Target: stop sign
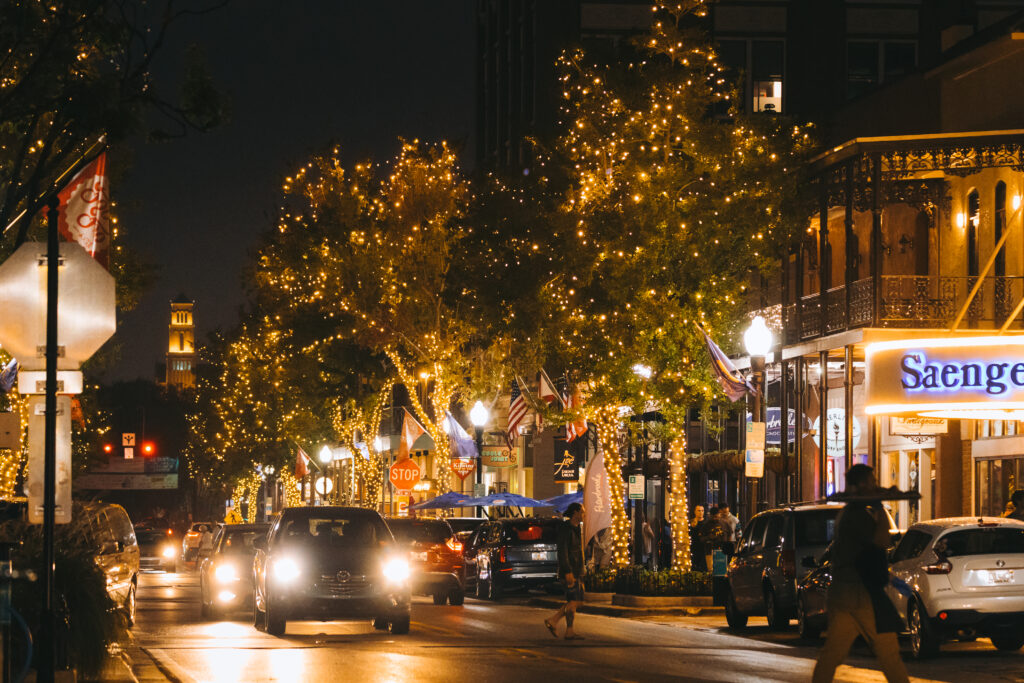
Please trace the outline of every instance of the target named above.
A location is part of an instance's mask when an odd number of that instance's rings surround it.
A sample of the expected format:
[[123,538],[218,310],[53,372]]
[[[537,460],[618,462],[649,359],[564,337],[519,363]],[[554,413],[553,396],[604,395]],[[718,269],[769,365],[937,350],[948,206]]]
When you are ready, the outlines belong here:
[[[61,262],[58,283],[58,370],[76,370],[116,331],[115,279],[76,242],[60,243]],[[25,370],[44,370],[45,364],[47,291],[46,243],[26,243],[17,249],[0,267],[0,344],[14,356]]]
[[396,490],[401,491],[411,491],[413,487],[421,478],[421,472],[418,464],[409,458],[407,458],[396,463],[390,468],[389,479]]

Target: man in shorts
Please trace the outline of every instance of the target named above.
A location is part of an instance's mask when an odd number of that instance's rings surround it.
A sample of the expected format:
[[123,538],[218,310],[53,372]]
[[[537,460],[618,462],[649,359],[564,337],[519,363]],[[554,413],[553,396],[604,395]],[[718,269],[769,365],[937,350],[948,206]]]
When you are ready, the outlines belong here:
[[584,561],[581,526],[584,518],[585,510],[581,504],[573,503],[566,510],[564,514],[566,518],[559,525],[557,536],[558,574],[566,588],[566,603],[550,618],[544,620],[544,625],[554,637],[558,637],[556,628],[559,621],[564,617],[566,621],[566,631],[564,636],[566,640],[580,640],[584,638],[574,632],[574,620],[576,611],[584,599],[584,588],[582,579],[584,572]]

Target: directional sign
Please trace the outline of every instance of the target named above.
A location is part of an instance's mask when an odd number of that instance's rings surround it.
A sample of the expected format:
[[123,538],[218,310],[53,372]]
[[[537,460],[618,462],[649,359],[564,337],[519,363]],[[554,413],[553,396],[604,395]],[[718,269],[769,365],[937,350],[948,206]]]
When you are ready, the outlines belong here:
[[127,448],[128,447],[135,447],[135,433],[122,433],[122,446]]
[[421,471],[419,465],[411,459],[407,458],[394,464],[390,469],[389,476],[389,480],[397,491],[403,492],[408,492],[412,490],[414,485],[421,479]]

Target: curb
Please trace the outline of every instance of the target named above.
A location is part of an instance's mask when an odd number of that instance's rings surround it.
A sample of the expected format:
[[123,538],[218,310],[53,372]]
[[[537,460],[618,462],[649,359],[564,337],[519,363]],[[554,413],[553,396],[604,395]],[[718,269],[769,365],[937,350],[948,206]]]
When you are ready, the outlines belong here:
[[[593,614],[623,618],[629,618],[655,616],[707,616],[724,614],[724,607],[714,606],[679,606],[657,607],[631,607],[607,604],[589,604],[585,601],[578,611],[585,614]],[[544,598],[531,598],[527,604],[531,606],[556,609],[564,605],[564,600]]]

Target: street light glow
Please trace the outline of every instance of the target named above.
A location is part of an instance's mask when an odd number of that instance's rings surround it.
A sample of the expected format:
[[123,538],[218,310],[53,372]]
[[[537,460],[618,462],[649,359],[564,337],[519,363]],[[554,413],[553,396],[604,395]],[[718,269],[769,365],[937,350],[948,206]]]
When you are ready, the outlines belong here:
[[319,458],[321,462],[325,464],[329,464],[333,459],[333,451],[326,445],[322,447],[319,453]]
[[470,410],[470,420],[475,427],[481,428],[486,424],[489,418],[489,413],[487,409],[479,399]]
[[744,343],[747,351],[750,356],[755,356],[762,357],[766,356],[772,346],[773,336],[771,331],[767,326],[763,317],[759,315],[755,317],[744,334]]

